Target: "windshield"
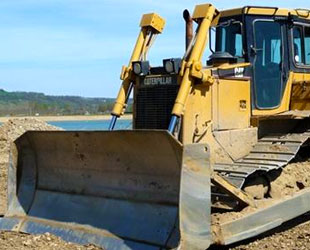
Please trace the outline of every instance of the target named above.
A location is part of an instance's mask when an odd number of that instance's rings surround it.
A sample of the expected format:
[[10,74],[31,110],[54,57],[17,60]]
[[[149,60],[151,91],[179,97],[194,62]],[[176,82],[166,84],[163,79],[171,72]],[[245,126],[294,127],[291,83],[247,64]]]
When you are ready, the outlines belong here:
[[228,24],[224,24],[217,27],[216,30],[216,52],[227,52],[233,56],[238,57],[243,57],[243,53],[242,34],[242,27],[240,23],[238,22],[229,22]]

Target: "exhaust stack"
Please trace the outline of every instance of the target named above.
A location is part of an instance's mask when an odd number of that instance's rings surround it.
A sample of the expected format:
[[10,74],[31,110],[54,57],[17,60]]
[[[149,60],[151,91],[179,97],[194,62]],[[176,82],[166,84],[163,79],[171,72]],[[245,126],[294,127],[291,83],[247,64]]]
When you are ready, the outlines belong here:
[[193,37],[193,21],[191,16],[188,10],[186,8],[183,12],[183,17],[185,21],[185,27],[186,31],[185,38],[185,49],[186,51]]

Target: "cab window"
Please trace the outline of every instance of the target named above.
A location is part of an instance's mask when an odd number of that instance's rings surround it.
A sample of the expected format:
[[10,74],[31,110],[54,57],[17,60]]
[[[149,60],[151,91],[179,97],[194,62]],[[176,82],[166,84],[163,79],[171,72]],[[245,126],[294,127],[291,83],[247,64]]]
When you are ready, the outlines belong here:
[[306,27],[305,30],[305,40],[304,38],[305,44],[305,63],[306,65],[310,65],[310,27]]
[[305,66],[309,67],[310,65],[310,27],[306,27],[301,25],[297,26],[295,26],[292,31],[293,35],[293,57],[295,64],[299,67],[305,67]]
[[293,44],[294,60],[296,64],[301,64],[302,62],[302,28],[300,27],[294,27],[293,30]]
[[235,22],[230,22],[230,23],[223,25],[217,27],[216,32],[216,48],[215,48],[217,52],[227,52],[233,56],[238,57],[243,57],[243,53],[242,34],[242,27],[240,23],[239,22],[233,23]]

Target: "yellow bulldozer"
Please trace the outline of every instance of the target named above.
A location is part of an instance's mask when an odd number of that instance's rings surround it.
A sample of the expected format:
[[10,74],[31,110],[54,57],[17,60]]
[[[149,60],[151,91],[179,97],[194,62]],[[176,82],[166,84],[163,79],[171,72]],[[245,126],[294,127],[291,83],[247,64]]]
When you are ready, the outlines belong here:
[[[310,192],[307,171],[296,181],[297,188],[290,194],[276,196],[272,183],[280,178],[287,168],[294,169],[294,164],[307,156],[310,132],[310,11],[303,9],[290,10],[273,7],[246,6],[242,8],[219,11],[209,3],[196,6],[192,15],[186,10],[183,14],[186,24],[186,51],[183,57],[164,59],[162,65],[154,67],[146,58],[155,36],[163,32],[165,20],[155,13],[143,15],[140,25],[141,29],[128,66],[123,67],[121,73],[122,84],[113,110],[109,131],[52,131],[28,132],[17,139],[10,157],[8,187],[8,210],[0,222],[0,229],[32,233],[50,232],[67,240],[83,244],[92,243],[107,249],[206,249],[211,245],[227,245],[256,236],[300,215],[310,211]],[[124,112],[131,94],[133,95],[133,130],[113,130],[118,119]],[[202,61],[207,46],[212,52],[206,63]]]

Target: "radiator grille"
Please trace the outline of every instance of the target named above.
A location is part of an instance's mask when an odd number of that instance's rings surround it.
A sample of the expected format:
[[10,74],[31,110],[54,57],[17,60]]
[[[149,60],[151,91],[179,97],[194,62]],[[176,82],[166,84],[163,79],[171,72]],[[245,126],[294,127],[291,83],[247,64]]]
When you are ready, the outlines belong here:
[[135,129],[168,129],[169,124],[171,116],[171,112],[179,89],[179,85],[175,84],[167,85],[141,86],[137,89],[135,100],[136,110]]

